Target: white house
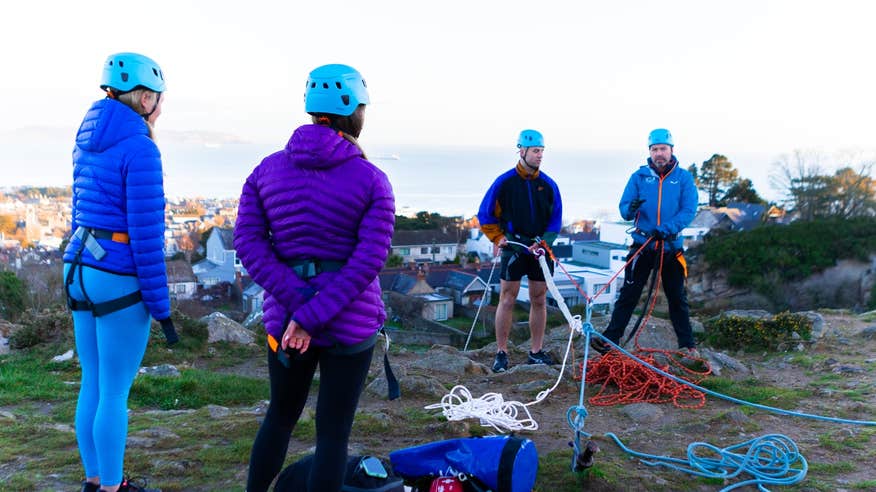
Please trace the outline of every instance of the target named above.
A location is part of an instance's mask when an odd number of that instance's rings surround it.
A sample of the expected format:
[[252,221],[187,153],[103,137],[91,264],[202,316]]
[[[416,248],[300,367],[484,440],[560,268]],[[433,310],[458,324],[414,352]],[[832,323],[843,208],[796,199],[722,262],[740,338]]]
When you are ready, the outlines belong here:
[[192,266],[185,260],[166,261],[168,286],[171,298],[178,299],[190,299],[196,294],[198,282],[194,274]]
[[211,231],[207,243],[207,258],[193,265],[193,271],[199,283],[205,287],[210,287],[218,283],[225,282],[234,283],[236,279],[236,274],[244,269],[233,248],[233,229],[214,227]]
[[604,270],[617,271],[624,267],[629,249],[627,245],[604,241],[582,241],[576,242],[572,245],[572,260],[581,264]]
[[461,239],[457,231],[449,231],[445,229],[429,229],[425,230],[398,230],[394,232],[392,240],[392,249],[391,254],[402,257],[404,263],[417,262],[428,262],[437,263],[454,260],[460,251],[459,247]]
[[625,221],[621,222],[602,222],[600,225],[600,232],[599,237],[600,241],[619,244],[627,246],[632,245],[632,239],[629,232],[635,228],[635,227],[632,221]]
[[[613,307],[623,282],[624,276],[623,271],[609,283],[616,271],[598,268],[571,261],[573,262],[561,262],[562,268],[558,265],[554,270],[554,274],[552,278],[568,307],[584,303],[586,299],[583,293],[593,301],[592,307],[594,311],[609,312]],[[529,302],[528,277],[523,277],[517,301]],[[548,291],[548,304],[557,306],[557,301]]]

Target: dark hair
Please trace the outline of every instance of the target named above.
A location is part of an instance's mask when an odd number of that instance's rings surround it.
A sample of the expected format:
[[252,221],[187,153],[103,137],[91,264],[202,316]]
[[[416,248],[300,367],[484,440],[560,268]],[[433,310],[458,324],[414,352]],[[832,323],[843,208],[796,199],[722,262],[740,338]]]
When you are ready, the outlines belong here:
[[313,123],[326,126],[338,131],[341,136],[355,145],[362,152],[363,158],[366,154],[359,144],[357,139],[361,132],[364,124],[363,113],[357,109],[351,115],[345,116],[323,113],[311,113]]

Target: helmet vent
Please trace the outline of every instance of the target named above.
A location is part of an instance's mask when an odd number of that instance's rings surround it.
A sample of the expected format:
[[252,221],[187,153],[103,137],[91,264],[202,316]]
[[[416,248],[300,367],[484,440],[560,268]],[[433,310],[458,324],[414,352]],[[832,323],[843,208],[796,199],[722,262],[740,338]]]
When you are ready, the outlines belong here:
[[341,83],[336,81],[335,84],[337,89],[341,89],[342,88]]
[[328,89],[328,84],[324,82],[322,85],[324,89]]
[[118,63],[119,67],[124,67],[124,62],[121,60],[120,59]]
[[342,101],[345,106],[350,104],[350,99],[349,95],[342,95],[341,97]]
[[[129,76],[130,75],[126,72],[122,72],[124,73],[121,73],[121,78],[123,82],[128,82]],[[120,64],[121,66],[121,63]]]
[[317,87],[316,86],[316,83],[314,82],[312,83],[311,83],[310,87],[313,88]]

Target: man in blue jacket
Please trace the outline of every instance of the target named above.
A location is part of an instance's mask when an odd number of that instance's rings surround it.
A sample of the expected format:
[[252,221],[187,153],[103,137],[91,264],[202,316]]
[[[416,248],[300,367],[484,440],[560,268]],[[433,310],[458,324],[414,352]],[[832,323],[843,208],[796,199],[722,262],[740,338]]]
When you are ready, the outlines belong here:
[[[538,247],[537,238],[544,239],[550,246],[561,230],[562,204],[559,191],[555,182],[540,170],[545,140],[540,132],[533,130],[523,130],[518,139],[519,159],[515,167],[500,175],[488,190],[479,208],[478,217],[481,230],[494,243],[496,251],[501,250],[500,298],[495,321],[496,336],[498,348],[492,368],[493,372],[505,372],[508,367],[507,349],[513,310],[523,276],[527,276],[530,302],[530,314],[531,350],[527,359],[530,364],[554,364],[553,359],[542,349],[546,322],[546,281],[534,252]],[[554,264],[548,262],[551,272]]]
[[[603,335],[614,343],[619,344],[644,287],[655,268],[661,270],[661,283],[668,302],[671,321],[676,334],[679,348],[696,357],[696,350],[689,318],[689,306],[686,295],[685,284],[687,269],[683,254],[683,242],[680,233],[695,217],[698,201],[697,189],[690,173],[681,167],[673,154],[674,144],[672,134],[667,129],[654,129],[649,136],[649,158],[646,165],[641,166],[629,179],[620,201],[619,208],[624,220],[634,220],[633,243],[630,252],[630,257],[648,241],[647,247],[626,267],[624,284],[616,301],[610,322]],[[610,347],[601,340],[594,337],[591,346],[601,353],[607,352]]]

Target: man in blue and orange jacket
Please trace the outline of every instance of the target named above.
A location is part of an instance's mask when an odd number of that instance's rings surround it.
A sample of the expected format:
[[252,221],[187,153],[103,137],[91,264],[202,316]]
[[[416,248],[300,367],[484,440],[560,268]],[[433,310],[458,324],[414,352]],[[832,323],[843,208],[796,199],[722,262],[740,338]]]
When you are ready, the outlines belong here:
[[[553,358],[542,349],[546,322],[546,299],[547,289],[544,275],[533,252],[538,247],[537,240],[542,239],[551,245],[561,230],[562,204],[559,189],[554,181],[540,170],[544,147],[543,135],[536,130],[523,130],[518,138],[519,159],[516,166],[498,177],[487,192],[479,208],[478,217],[481,230],[494,244],[497,252],[501,249],[500,297],[495,323],[497,351],[492,368],[493,372],[505,372],[508,367],[507,349],[513,309],[520,287],[521,278],[527,275],[529,288],[531,347],[528,358],[530,364],[554,364]],[[554,265],[549,262],[551,273]]]
[[[632,234],[633,243],[628,260],[648,241],[646,248],[627,265],[624,283],[614,307],[611,319],[603,335],[614,343],[619,344],[649,276],[655,267],[661,270],[661,284],[667,299],[671,322],[676,334],[679,348],[696,357],[696,351],[689,316],[689,308],[685,287],[687,269],[683,254],[683,241],[679,233],[694,219],[697,210],[698,194],[692,175],[681,167],[673,154],[674,142],[671,133],[665,129],[654,129],[649,136],[649,158],[646,165],[641,166],[630,178],[622,195],[619,206],[621,214],[625,220],[634,220],[635,228]],[[592,347],[603,354],[610,349],[601,339],[593,338]]]

